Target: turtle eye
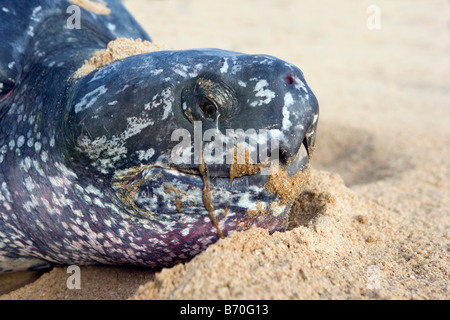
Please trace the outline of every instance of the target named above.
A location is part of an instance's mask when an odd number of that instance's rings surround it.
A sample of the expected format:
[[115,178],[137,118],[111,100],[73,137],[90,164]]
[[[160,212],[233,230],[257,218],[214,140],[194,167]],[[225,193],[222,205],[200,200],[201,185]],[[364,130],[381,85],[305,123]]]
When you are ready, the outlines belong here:
[[207,98],[203,98],[198,103],[198,105],[203,114],[206,119],[212,122],[216,121],[218,114],[218,109],[215,103],[209,99]]

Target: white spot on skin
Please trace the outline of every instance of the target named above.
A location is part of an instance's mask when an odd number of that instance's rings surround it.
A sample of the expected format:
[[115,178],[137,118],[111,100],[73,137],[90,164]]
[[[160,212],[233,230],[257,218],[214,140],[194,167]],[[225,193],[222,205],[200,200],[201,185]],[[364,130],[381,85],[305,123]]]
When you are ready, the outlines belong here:
[[[96,168],[102,172],[107,173],[107,168],[114,168],[114,163],[125,157],[127,152],[127,148],[123,146],[124,143],[120,141],[116,136],[114,139],[108,140],[105,136],[99,137],[93,140],[89,139],[86,135],[80,138],[78,143],[80,150],[87,153],[93,162],[91,164]],[[105,158],[101,158],[100,156],[102,153]]]
[[226,57],[223,65],[221,69],[220,70],[221,73],[225,73],[227,72],[229,67],[228,63],[228,59]]
[[273,61],[270,59],[267,58],[259,62],[261,65],[267,65],[265,64],[269,65],[273,64]]
[[84,195],[83,197],[85,202],[89,204],[92,204],[92,200],[88,195]]
[[[192,78],[197,76],[199,72],[203,67],[203,65],[202,64],[198,64],[193,67],[180,64],[177,64],[172,68],[173,72],[174,72],[184,78],[187,78],[188,76]],[[171,81],[171,79],[170,78],[166,78],[163,80],[167,81]],[[191,71],[188,70],[192,69],[191,70]]]
[[282,125],[282,129],[284,130],[288,130],[291,126],[292,124],[290,120],[289,121],[290,114],[289,107],[294,104],[294,101],[290,92],[288,92],[285,94],[284,101],[284,105],[282,111],[283,116]]
[[172,104],[171,102],[167,102],[164,106],[164,111],[163,115],[161,119],[164,120],[168,118],[170,112],[171,114],[172,110]]
[[17,147],[20,148],[24,145],[25,139],[25,137],[23,136],[19,136],[18,140],[17,141]]
[[94,198],[93,204],[95,204],[97,206],[101,208],[105,208],[105,207],[99,198]]
[[244,82],[240,80],[239,79],[238,84],[242,87],[247,87],[247,84]]
[[26,179],[25,177],[25,186],[28,191],[28,192],[32,192],[34,190],[35,186],[35,185],[31,177],[27,177]]
[[250,105],[253,107],[257,105],[260,106],[264,103],[265,104],[266,104],[270,103],[273,98],[275,98],[275,92],[272,91],[268,89],[263,89],[269,85],[267,81],[263,79],[258,82],[255,86],[254,92],[255,91],[256,92],[255,96],[258,97],[265,98],[264,100],[260,100],[256,105],[253,103]]
[[73,210],[73,213],[78,216],[78,217],[83,218],[84,216],[81,210]]
[[41,159],[44,163],[47,162],[48,156],[47,152],[43,151],[41,154]]
[[43,177],[45,177],[45,173],[40,166],[40,164],[37,160],[33,160],[33,165],[37,172]]
[[153,155],[154,155],[155,151],[155,150],[151,148],[146,151],[142,151],[142,150],[137,151],[138,153],[138,157],[140,161],[147,160],[147,161],[150,160]]
[[9,69],[13,69],[14,65],[15,65],[15,61],[13,61],[9,63],[8,66]]
[[84,193],[84,191],[83,186],[82,188],[79,184],[75,184],[75,187],[80,194]]
[[[66,167],[65,165],[58,162],[56,162],[55,165],[59,172],[63,174],[62,175],[68,179],[68,177],[72,177],[76,179],[77,179],[77,175],[71,170]],[[70,180],[67,181],[68,185],[70,185],[72,184]]]
[[27,32],[27,34],[31,37],[35,36],[34,35],[34,28],[33,26],[29,26],[29,28]]
[[98,189],[91,185],[90,185],[84,189],[88,193],[96,196],[102,198],[103,196],[102,192]]
[[7,186],[6,182],[4,182],[2,183],[2,187],[1,189],[4,196],[5,198],[6,196],[7,201],[12,202],[12,199],[8,189]]
[[28,121],[28,122],[30,125],[34,124],[36,117],[35,115],[30,115]]
[[304,126],[300,123],[295,126],[295,131],[303,131],[304,130]]
[[185,78],[187,77],[187,73],[188,67],[187,67],[183,65],[177,64],[172,70],[177,74]]
[[235,75],[240,71],[241,71],[242,67],[241,65],[234,65],[231,70],[231,72],[234,76]]
[[12,209],[10,205],[8,204],[10,203],[4,202],[3,201],[3,206],[9,211],[13,210]]
[[65,179],[63,177],[57,176],[53,177],[49,176],[48,178],[50,182],[54,188],[63,188],[65,185]]
[[181,235],[184,236],[185,236],[189,235],[190,231],[190,228],[188,227],[182,230],[181,231]]
[[38,152],[40,151],[42,146],[40,142],[38,141],[37,141],[34,146],[35,147],[35,151]]
[[10,150],[14,150],[13,149],[15,146],[15,141],[14,140],[10,140],[9,145]]
[[164,111],[163,110],[162,120],[166,120],[170,112],[173,115],[172,107],[172,104],[174,100],[171,89],[169,88],[165,88],[161,93],[157,94],[153,97],[152,102],[145,104],[145,110],[149,111],[162,105],[163,105]]
[[20,161],[19,167],[26,172],[28,172],[31,167],[32,162],[30,158],[28,157],[26,157],[21,163]]
[[308,93],[308,89],[307,91],[305,84],[296,76],[294,77],[295,83],[295,88],[298,90],[302,89],[305,93]]
[[108,169],[114,169],[114,164],[126,156],[128,151],[125,145],[126,140],[138,134],[147,127],[154,124],[154,120],[152,119],[132,117],[127,119],[128,124],[127,129],[118,136],[114,136],[108,139],[106,136],[98,137],[93,140],[86,136],[80,136],[79,138],[78,145],[81,152],[86,152],[92,161],[91,165],[93,166],[103,173],[108,173]]
[[115,25],[111,23],[107,23],[107,26],[110,31],[113,32],[115,31],[116,27]]
[[131,137],[136,135],[140,133],[141,131],[149,126],[154,124],[154,120],[150,119],[132,117],[127,119],[128,125],[126,130],[120,136],[121,140],[127,140]]
[[163,69],[155,69],[157,70],[152,70],[151,73],[156,76],[157,75],[158,75],[164,71]]
[[34,8],[32,14],[32,19],[35,18],[35,17],[37,14],[38,13],[41,11],[42,7],[41,6],[37,6],[39,7]]
[[113,102],[109,102],[108,105],[113,106],[117,104],[119,102],[117,101],[111,101]]
[[7,13],[10,12],[9,9],[8,10],[5,6],[4,8],[3,6],[2,11]]
[[100,96],[106,93],[108,89],[106,89],[104,85],[103,85],[87,94],[82,98],[80,102],[75,105],[75,113],[78,113],[82,111],[91,107],[97,100]]
[[193,68],[193,72],[189,73],[189,76],[192,78],[198,76],[199,72],[202,70],[203,66],[203,64],[199,63],[200,64],[196,64]]

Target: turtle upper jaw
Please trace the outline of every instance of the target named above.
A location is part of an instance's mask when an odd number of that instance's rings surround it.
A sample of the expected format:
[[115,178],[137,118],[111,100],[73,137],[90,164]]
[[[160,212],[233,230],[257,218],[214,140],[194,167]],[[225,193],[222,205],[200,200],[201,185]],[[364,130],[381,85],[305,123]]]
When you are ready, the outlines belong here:
[[189,164],[172,164],[166,168],[174,169],[186,174],[196,175],[201,176],[200,165],[204,164],[208,170],[208,174],[210,178],[224,179],[228,179],[232,181],[243,176],[250,176],[258,174],[264,176],[270,175],[280,168],[285,169],[290,177],[300,171],[304,171],[307,168],[312,156],[312,148],[306,137],[305,137],[297,150],[288,152],[283,146],[270,151],[267,157],[263,161],[250,157],[248,152],[244,152],[239,155],[243,157],[238,157],[235,151],[235,157],[228,164],[228,159],[223,158],[223,163],[216,163],[208,162],[207,159],[200,159],[199,163]]

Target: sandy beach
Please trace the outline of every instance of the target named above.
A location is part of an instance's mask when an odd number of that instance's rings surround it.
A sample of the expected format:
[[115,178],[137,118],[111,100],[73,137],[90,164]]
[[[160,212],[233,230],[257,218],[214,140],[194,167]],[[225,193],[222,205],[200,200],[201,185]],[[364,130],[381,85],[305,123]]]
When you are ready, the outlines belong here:
[[450,299],[450,21],[450,2],[445,0],[425,1],[354,0],[350,1],[240,0],[164,0],[128,0],[123,3],[148,32],[155,43],[178,49],[215,47],[248,53],[266,53],[290,62],[301,68],[320,105],[320,116],[311,176],[306,190],[294,203],[287,232],[269,234],[266,230],[255,228],[222,239],[188,262],[157,271],[103,266],[81,266],[81,289],[68,290],[66,268],[55,268],[43,274],[34,272],[0,275],[0,299],[445,299]]

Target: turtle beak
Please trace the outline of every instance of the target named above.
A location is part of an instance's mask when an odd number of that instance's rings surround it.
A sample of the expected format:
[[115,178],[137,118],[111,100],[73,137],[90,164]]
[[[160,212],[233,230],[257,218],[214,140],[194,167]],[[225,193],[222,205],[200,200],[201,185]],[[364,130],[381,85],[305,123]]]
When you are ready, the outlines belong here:
[[[313,156],[314,148],[315,144],[318,115],[318,109],[316,113],[311,113],[307,118],[308,120],[292,126],[286,131],[282,132],[285,138],[279,142],[279,161],[280,165],[286,168],[289,177],[300,171],[304,171],[308,166]],[[301,104],[298,108],[302,108]],[[305,131],[304,127],[308,128]]]
[[309,157],[307,138],[305,138],[300,146],[300,147],[297,153],[294,157],[290,162],[291,163],[287,163],[287,172],[289,177],[293,175],[299,171],[304,171],[307,167],[310,161],[310,155]]

